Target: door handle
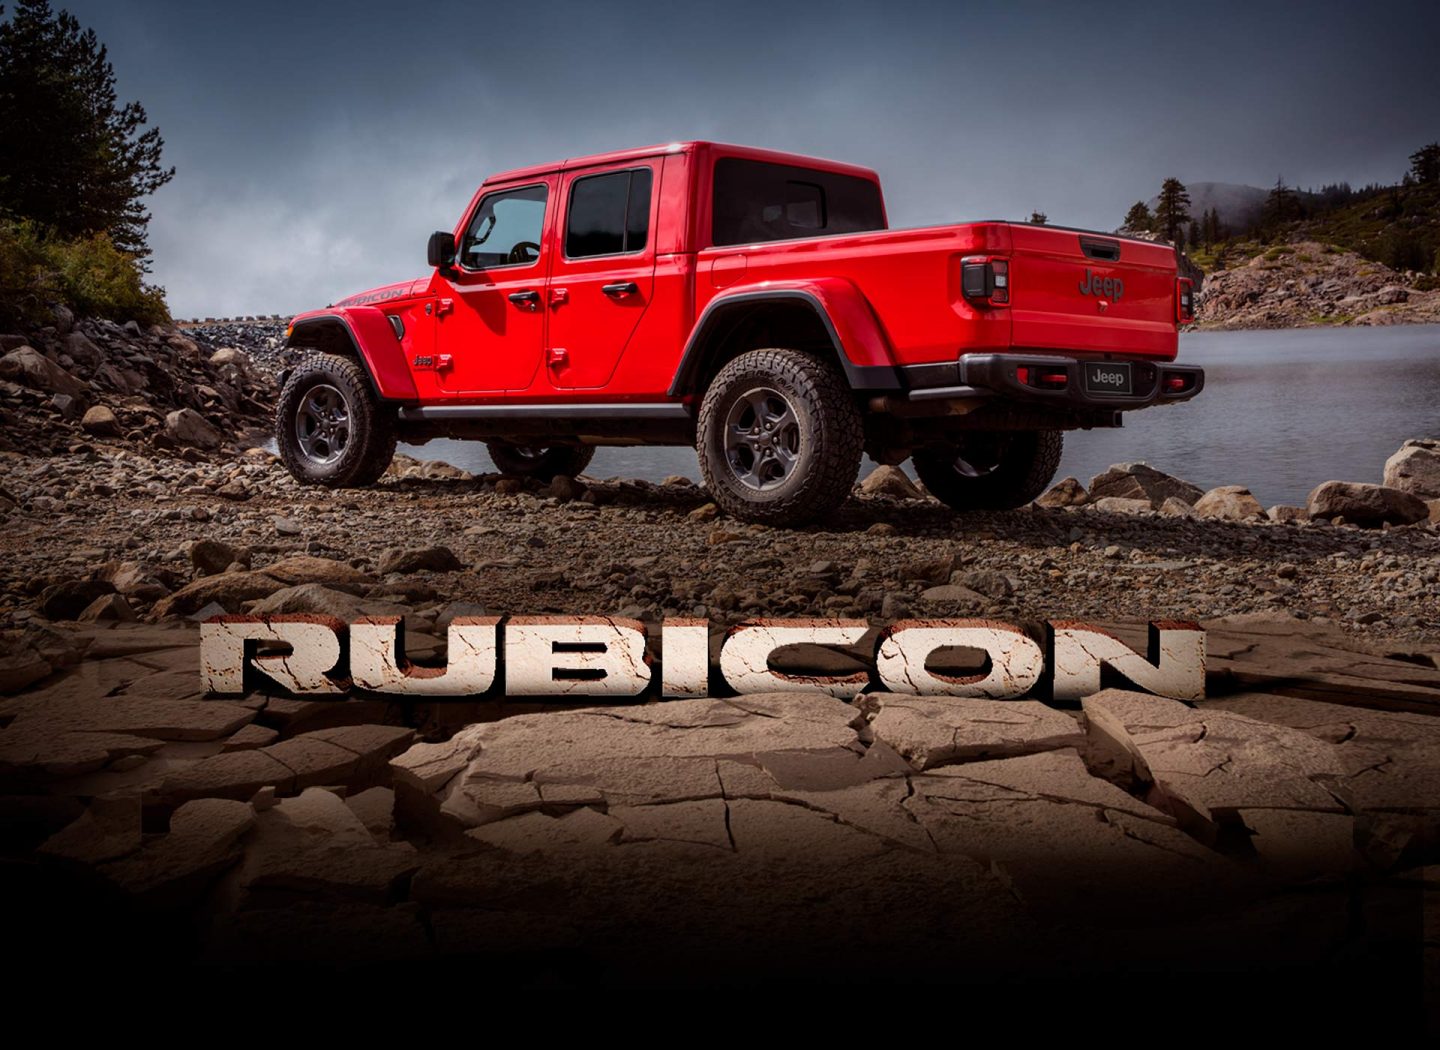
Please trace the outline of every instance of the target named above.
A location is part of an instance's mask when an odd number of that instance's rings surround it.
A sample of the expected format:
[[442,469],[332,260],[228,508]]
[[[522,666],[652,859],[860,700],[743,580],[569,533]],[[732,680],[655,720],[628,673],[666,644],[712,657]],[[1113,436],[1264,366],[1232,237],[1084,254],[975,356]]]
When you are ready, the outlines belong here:
[[509,301],[517,305],[526,306],[538,306],[540,297],[537,291],[531,290],[512,292],[508,296]]
[[638,285],[632,281],[627,281],[608,284],[602,286],[602,292],[606,295],[613,298],[620,298],[638,292]]

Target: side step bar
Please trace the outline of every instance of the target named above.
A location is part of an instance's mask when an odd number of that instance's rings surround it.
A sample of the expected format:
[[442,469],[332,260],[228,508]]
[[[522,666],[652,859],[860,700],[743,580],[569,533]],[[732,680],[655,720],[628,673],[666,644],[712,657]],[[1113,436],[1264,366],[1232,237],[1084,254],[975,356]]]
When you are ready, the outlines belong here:
[[690,418],[690,411],[683,403],[666,403],[544,404],[518,404],[409,406],[399,409],[399,419],[406,421],[447,421],[509,419],[655,420],[682,420]]

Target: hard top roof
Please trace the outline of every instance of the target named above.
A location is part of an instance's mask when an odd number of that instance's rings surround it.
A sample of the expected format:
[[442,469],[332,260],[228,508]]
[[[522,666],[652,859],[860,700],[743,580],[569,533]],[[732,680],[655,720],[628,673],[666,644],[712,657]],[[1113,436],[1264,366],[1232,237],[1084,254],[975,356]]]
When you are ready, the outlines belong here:
[[708,153],[718,156],[738,156],[771,163],[805,167],[874,180],[879,178],[873,170],[859,166],[820,158],[738,145],[696,140],[639,147],[567,159],[562,161],[524,167],[493,175],[486,180],[487,184],[505,182],[545,175],[568,170],[620,163],[673,153]]

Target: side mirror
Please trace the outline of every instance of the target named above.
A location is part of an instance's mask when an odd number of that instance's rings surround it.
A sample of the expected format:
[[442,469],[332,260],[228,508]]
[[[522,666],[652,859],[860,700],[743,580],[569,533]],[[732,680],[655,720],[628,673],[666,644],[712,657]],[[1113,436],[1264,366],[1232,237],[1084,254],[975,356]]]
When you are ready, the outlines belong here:
[[430,236],[427,247],[427,262],[432,267],[446,269],[454,264],[456,252],[456,243],[453,233],[446,231],[437,231]]

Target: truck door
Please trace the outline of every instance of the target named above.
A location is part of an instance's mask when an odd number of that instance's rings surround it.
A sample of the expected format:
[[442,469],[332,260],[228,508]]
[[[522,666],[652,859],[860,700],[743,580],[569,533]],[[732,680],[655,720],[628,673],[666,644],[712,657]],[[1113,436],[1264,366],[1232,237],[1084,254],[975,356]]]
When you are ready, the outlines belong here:
[[545,357],[550,383],[558,389],[601,388],[607,385],[652,298],[656,261],[653,231],[659,176],[659,160],[580,170],[565,175],[562,192],[566,204],[555,256],[551,262],[548,300],[550,314]]
[[459,240],[453,274],[440,280],[441,294],[436,305],[435,365],[441,390],[455,396],[526,390],[532,383],[539,368],[545,338],[546,312],[544,304],[547,242],[547,219],[552,212],[556,178],[552,176],[486,193],[480,198]]

